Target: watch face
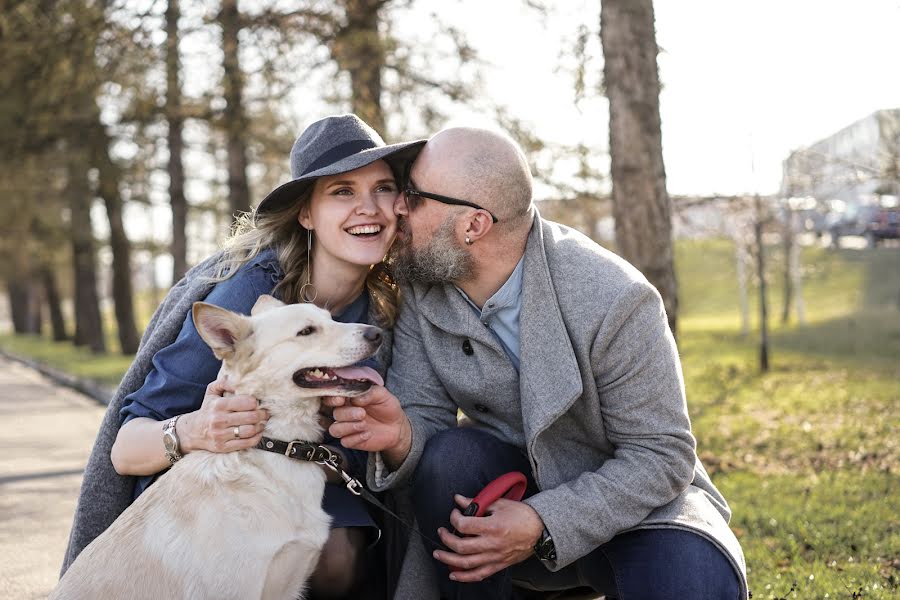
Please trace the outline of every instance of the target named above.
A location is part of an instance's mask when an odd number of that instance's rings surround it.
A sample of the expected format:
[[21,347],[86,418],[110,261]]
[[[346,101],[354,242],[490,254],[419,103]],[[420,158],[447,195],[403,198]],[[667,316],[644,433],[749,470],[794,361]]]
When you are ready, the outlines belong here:
[[535,548],[535,552],[539,559],[544,560],[556,560],[555,546],[550,535],[544,535],[539,541]]
[[164,434],[164,446],[167,452],[174,452],[176,449],[176,442],[173,435],[168,430]]

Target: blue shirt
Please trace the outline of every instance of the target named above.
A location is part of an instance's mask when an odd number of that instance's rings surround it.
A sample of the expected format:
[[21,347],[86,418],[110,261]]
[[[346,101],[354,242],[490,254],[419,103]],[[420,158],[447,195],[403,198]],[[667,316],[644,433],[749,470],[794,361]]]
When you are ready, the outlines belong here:
[[457,289],[475,311],[483,325],[489,329],[500,343],[513,365],[518,372],[520,366],[519,337],[519,320],[522,304],[522,286],[524,267],[524,254],[504,285],[485,302],[483,309],[479,309],[461,289]]
[[[197,410],[202,404],[207,385],[217,378],[221,363],[196,331],[190,310],[186,316],[180,333],[172,344],[159,350],[152,359],[152,367],[142,387],[124,398],[120,414],[123,424],[135,418],[146,417],[159,421]],[[204,301],[238,313],[248,315],[259,295],[271,293],[284,276],[274,250],[268,249],[243,266],[230,278],[215,285]],[[368,323],[368,295],[365,291],[339,315],[334,317],[336,321]],[[356,476],[364,471],[366,456],[364,452],[344,450],[348,460],[347,470]],[[150,484],[154,477],[139,477],[135,492],[135,498]],[[326,436],[326,443],[334,444],[334,439]],[[369,362],[363,362],[369,366],[375,366]]]

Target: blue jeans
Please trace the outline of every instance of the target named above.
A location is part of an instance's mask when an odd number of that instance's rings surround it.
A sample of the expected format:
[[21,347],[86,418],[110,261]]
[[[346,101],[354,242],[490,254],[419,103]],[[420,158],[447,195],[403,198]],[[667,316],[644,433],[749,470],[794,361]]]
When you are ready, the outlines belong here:
[[[699,535],[680,529],[648,529],[619,534],[587,555],[557,572],[551,572],[534,556],[479,583],[457,583],[450,580],[447,566],[434,559],[442,599],[452,600],[492,598],[503,599],[515,598],[519,589],[550,591],[588,587],[598,593],[622,600],[714,599],[736,600],[740,598],[740,587],[736,573],[725,555],[709,541]],[[503,473],[515,470],[525,473],[529,480],[526,496],[538,493],[528,460],[522,450],[503,442],[483,431],[462,427],[447,430],[433,436],[428,442],[413,479],[412,494],[414,510],[420,527],[426,535],[434,535],[439,526],[449,527],[449,516],[454,506],[453,493],[473,497],[489,482]],[[426,539],[425,544],[430,554],[435,548]]]

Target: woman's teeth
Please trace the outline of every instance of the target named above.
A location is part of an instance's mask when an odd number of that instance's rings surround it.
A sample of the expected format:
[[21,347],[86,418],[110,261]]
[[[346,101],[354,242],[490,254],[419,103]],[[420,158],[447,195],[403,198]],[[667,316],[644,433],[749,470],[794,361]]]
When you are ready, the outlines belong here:
[[368,234],[375,234],[380,232],[382,228],[380,225],[365,225],[348,228],[347,232],[353,235]]

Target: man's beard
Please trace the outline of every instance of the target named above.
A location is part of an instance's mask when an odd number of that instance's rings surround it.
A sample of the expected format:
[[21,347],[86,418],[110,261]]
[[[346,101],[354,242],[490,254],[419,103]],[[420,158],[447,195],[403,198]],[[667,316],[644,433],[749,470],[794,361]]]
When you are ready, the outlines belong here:
[[412,249],[412,238],[406,222],[406,236],[394,244],[392,251],[392,272],[398,280],[411,283],[432,284],[461,281],[472,277],[475,272],[474,258],[459,244],[454,235],[454,224],[452,218],[448,218],[439,227],[428,244],[419,249]]

